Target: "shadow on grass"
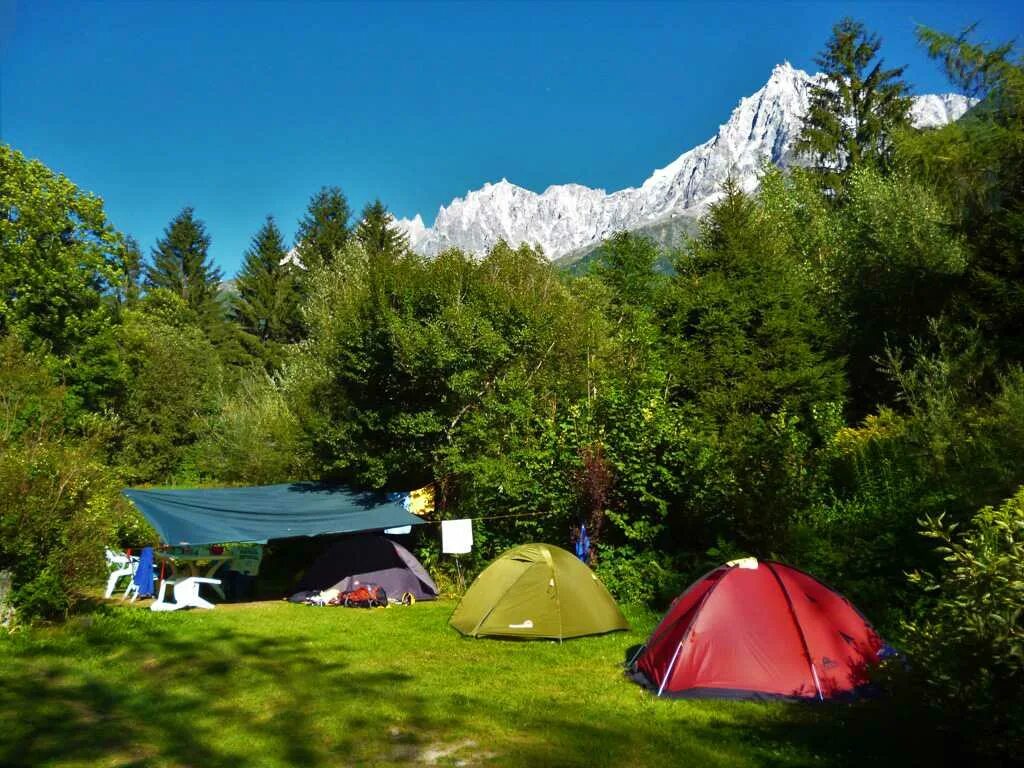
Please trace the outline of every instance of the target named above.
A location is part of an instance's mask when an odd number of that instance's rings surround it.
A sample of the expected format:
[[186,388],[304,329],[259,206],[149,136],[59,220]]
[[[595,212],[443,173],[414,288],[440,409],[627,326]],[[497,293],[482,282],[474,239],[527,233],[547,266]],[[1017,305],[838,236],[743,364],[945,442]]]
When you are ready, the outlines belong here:
[[[350,717],[327,722],[315,706],[319,692],[327,688],[369,703],[394,695],[410,677],[402,672],[367,672],[351,668],[349,659],[360,655],[338,645],[338,659],[329,663],[310,657],[302,639],[245,635],[225,630],[205,634],[194,627],[180,628],[146,626],[144,632],[105,634],[99,621],[70,641],[24,644],[0,669],[0,766],[33,766],[51,763],[139,766],[157,764],[221,768],[265,763],[287,765],[337,765],[339,755],[357,755],[369,723],[353,722]],[[423,701],[406,694],[404,704],[410,728],[433,726],[419,714]],[[249,686],[258,694],[238,703],[238,688]]]
[[[383,651],[331,624],[302,623],[330,613],[284,615],[280,631],[260,631],[223,615],[159,615],[121,610],[109,616],[102,610],[79,625],[14,644],[0,667],[0,766],[56,764],[138,766],[161,765],[218,768],[254,765],[311,766],[418,764],[547,766],[762,765],[942,765],[929,738],[878,705],[771,705],[655,700],[624,679],[619,687],[582,701],[542,701],[533,709],[521,703],[545,695],[528,687],[545,676],[542,667],[519,683],[514,665],[499,673],[489,666],[477,675],[508,674],[500,695],[483,694],[458,661],[460,643],[448,644],[445,635],[422,640],[443,655],[451,673],[419,667],[402,659],[382,659]],[[496,666],[511,660],[499,643],[493,658]]]
[[537,728],[546,738],[519,746],[514,764],[525,766],[623,766],[734,765],[739,763],[776,768],[799,766],[910,766],[917,765],[938,766],[971,764],[944,752],[931,730],[915,730],[922,724],[885,720],[892,712],[872,704],[815,705],[792,703],[723,703],[720,710],[708,701],[690,705],[720,713],[720,717],[694,717],[692,709],[684,713],[679,702],[662,700],[652,704],[662,710],[645,722],[624,715],[618,722],[596,722],[549,715],[537,723],[522,722],[523,729]]

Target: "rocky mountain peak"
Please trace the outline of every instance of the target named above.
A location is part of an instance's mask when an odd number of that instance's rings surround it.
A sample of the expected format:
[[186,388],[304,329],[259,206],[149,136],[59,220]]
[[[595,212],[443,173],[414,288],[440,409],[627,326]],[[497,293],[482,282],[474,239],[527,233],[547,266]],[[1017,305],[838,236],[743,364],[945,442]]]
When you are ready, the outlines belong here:
[[[408,234],[413,249],[430,256],[452,246],[481,254],[502,239],[515,246],[525,243],[541,247],[548,258],[553,260],[601,242],[616,231],[644,228],[679,217],[697,217],[718,198],[723,181],[732,176],[746,191],[756,188],[759,169],[767,161],[786,168],[799,162],[792,148],[807,109],[810,87],[822,75],[810,75],[785,61],[775,66],[766,84],[755,93],[742,99],[712,139],[686,152],[661,169],[657,169],[640,185],[610,193],[573,183],[550,186],[539,194],[507,181],[489,182],[440,208],[432,227],[426,227],[420,216],[396,220]],[[918,127],[935,127],[956,120],[972,105],[966,97],[954,94],[915,96],[912,117]]]

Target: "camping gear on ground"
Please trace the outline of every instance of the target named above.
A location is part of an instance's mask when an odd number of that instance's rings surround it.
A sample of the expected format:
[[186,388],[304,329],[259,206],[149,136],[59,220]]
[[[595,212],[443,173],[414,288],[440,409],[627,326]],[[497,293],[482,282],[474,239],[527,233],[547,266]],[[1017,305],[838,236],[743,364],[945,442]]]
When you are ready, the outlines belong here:
[[[201,577],[189,577],[178,581],[166,579],[161,580],[158,597],[150,606],[151,611],[173,611],[190,607],[206,609],[213,609],[215,605],[201,597],[199,592],[201,583],[219,587],[221,580]],[[172,585],[174,602],[165,602],[165,592],[168,585]]]
[[105,551],[106,562],[110,570],[104,597],[111,598],[119,580],[125,577],[129,577],[129,584],[126,588],[125,596],[130,588],[132,577],[134,576],[138,559],[127,554],[113,550],[108,547]]
[[405,509],[401,500],[389,501],[384,494],[355,491],[348,488],[309,482],[299,482],[259,487],[174,490],[149,489],[145,490],[127,489],[123,491],[155,528],[164,544],[176,545],[220,544],[226,542],[248,542],[265,543],[270,539],[377,530],[392,527],[423,524],[423,520]]
[[690,586],[674,603],[629,667],[633,679],[664,697],[769,698],[820,700],[849,696],[859,692],[867,682],[867,667],[880,660],[886,646],[866,619],[847,600],[806,573],[781,563],[745,558],[718,567]]
[[297,602],[319,606],[336,605],[340,590],[336,589],[329,589],[321,591],[304,591],[296,594],[289,598],[289,602]]
[[361,534],[341,538],[327,549],[313,564],[299,582],[291,601],[302,602],[309,593],[334,589],[340,592],[350,591],[359,585],[378,584],[388,595],[400,596],[407,592],[419,600],[434,600],[438,593],[437,586],[419,561],[402,545],[383,536],[375,534]]
[[135,571],[123,597],[127,597],[130,593],[132,602],[138,597],[152,597],[154,593],[154,555],[152,547],[144,547],[135,566]]
[[472,519],[461,519],[459,520],[445,520],[441,522],[442,546],[442,553],[449,554],[468,554],[472,549],[473,538]]
[[386,591],[376,584],[362,584],[338,595],[338,604],[347,607],[376,607],[388,605],[388,597]]
[[594,573],[571,553],[552,545],[538,543],[518,546],[504,553],[487,567],[471,585],[448,622],[463,635],[478,636],[563,639],[629,629],[628,624],[614,600]]
[[[336,588],[332,588],[321,591],[301,592],[288,599],[292,602],[301,602],[309,605],[322,606],[336,606],[365,608],[387,606],[389,601],[386,591],[377,584],[361,584],[357,582],[353,588],[347,591],[342,591]],[[406,604],[411,604],[416,601],[412,597],[412,601]],[[295,599],[301,595],[303,596],[301,600]]]

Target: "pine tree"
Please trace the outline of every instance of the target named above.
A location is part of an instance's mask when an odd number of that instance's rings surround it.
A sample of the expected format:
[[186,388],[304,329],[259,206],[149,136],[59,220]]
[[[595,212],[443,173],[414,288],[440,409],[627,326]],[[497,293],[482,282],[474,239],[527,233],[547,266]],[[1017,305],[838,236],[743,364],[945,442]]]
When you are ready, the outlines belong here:
[[148,288],[165,288],[182,297],[190,308],[196,311],[208,331],[220,320],[223,314],[219,300],[219,285],[222,279],[222,272],[213,265],[208,256],[210,240],[203,222],[195,217],[192,207],[186,207],[170,223],[152,253],[152,262],[146,269],[146,284]]
[[265,223],[253,238],[250,248],[245,253],[243,267],[236,280],[237,295],[233,303],[233,316],[246,336],[263,346],[261,356],[270,361],[276,357],[276,346],[296,341],[300,337],[301,327],[298,308],[299,302],[296,275],[291,264],[282,264],[288,252],[281,233],[272,216],[268,216]]
[[910,124],[911,100],[907,93],[907,84],[901,79],[904,67],[885,69],[883,60],[877,56],[882,42],[878,36],[867,31],[862,23],[847,17],[834,26],[825,50],[815,61],[825,74],[825,80],[811,87],[809,109],[804,118],[801,132],[795,148],[808,157],[821,175],[824,188],[839,192],[850,171],[862,165],[872,163],[887,167],[892,159],[892,134],[897,129]]
[[117,260],[122,281],[118,297],[122,304],[132,304],[140,298],[144,265],[144,261],[140,246],[135,238],[129,235],[125,240],[117,255]]
[[299,224],[296,236],[296,247],[300,260],[306,269],[313,269],[320,266],[331,264],[350,238],[351,232],[349,221],[351,213],[346,197],[338,187],[324,187],[311,198],[306,214]]
[[916,177],[924,179],[953,207],[955,229],[965,237],[971,250],[966,278],[959,282],[954,304],[963,324],[978,327],[1003,361],[1024,364],[1024,215],[1024,58],[1013,42],[997,45],[974,42],[974,25],[955,36],[920,27],[916,34],[930,56],[940,64],[956,89],[980,100],[963,118],[942,128],[901,138],[901,158]]
[[653,241],[643,236],[619,231],[605,242],[601,260],[594,265],[593,273],[614,291],[614,302],[620,306],[624,305],[639,309],[650,305],[656,286],[660,281],[657,271],[657,263],[661,253]]
[[354,234],[370,257],[381,256],[395,258],[405,253],[408,249],[408,236],[394,223],[394,218],[383,203],[378,199],[364,207],[361,220]]
[[678,400],[699,403],[705,413],[724,420],[738,413],[768,416],[781,410],[806,415],[813,404],[842,398],[843,385],[840,362],[827,357],[829,330],[811,298],[817,286],[772,223],[768,200],[748,196],[730,179],[723,187],[723,195],[702,220],[700,234],[676,261],[677,270],[662,310]]

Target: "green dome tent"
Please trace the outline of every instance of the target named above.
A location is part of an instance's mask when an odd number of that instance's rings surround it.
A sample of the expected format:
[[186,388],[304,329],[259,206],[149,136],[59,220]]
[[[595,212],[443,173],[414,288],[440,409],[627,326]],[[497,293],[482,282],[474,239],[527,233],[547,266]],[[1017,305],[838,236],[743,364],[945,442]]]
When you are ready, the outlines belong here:
[[593,572],[569,552],[548,544],[526,544],[508,550],[486,568],[469,588],[450,619],[450,624],[463,635],[563,639],[628,629],[628,624],[611,596]]

